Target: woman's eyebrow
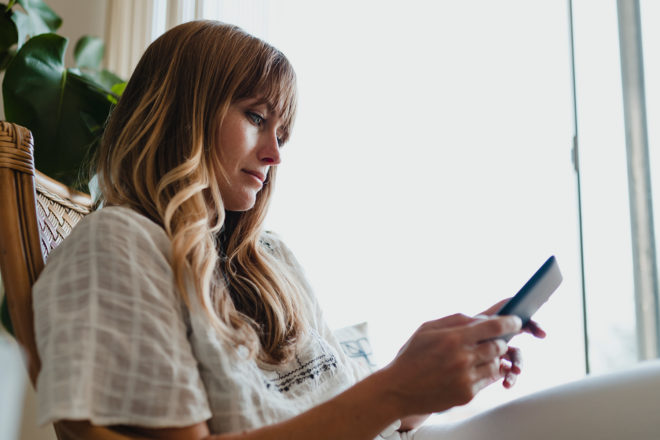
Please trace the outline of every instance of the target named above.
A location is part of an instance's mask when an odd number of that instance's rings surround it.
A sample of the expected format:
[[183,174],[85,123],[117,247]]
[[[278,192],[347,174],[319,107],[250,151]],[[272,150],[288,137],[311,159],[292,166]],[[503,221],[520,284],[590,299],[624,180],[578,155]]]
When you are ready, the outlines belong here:
[[265,105],[269,114],[274,114],[279,116],[280,112],[277,107],[271,101],[266,98],[262,97],[258,97],[260,98],[251,98],[255,100],[250,104],[253,105]]
[[265,105],[269,114],[270,115],[274,115],[279,116],[279,113],[274,105],[270,102],[266,100],[261,101],[261,105]]

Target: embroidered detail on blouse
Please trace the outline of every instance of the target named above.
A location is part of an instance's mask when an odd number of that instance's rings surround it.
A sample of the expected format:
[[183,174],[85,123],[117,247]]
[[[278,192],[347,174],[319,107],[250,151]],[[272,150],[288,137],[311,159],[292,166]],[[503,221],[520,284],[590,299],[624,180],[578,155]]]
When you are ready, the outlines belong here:
[[289,392],[291,388],[300,385],[309,380],[317,380],[324,373],[337,369],[338,363],[336,357],[332,354],[324,353],[304,363],[299,362],[299,367],[289,372],[279,376],[277,379],[268,380],[265,384],[267,389],[275,389],[282,393]]
[[[259,238],[259,243],[269,250],[271,254],[275,254],[275,250],[273,244],[269,241],[263,236]],[[273,233],[269,231],[264,232],[269,235]]]

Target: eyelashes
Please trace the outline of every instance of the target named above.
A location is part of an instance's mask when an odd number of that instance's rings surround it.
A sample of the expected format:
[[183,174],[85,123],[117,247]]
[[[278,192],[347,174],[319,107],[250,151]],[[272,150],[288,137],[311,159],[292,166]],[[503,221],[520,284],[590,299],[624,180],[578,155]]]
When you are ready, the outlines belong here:
[[[258,113],[250,111],[245,112],[247,118],[249,119],[251,123],[260,128],[264,127],[267,121],[265,118]],[[277,139],[278,146],[280,147],[284,144],[284,139],[278,136]]]
[[263,126],[266,121],[262,116],[257,113],[249,111],[248,112],[247,110],[246,115],[251,122],[255,125],[259,127]]

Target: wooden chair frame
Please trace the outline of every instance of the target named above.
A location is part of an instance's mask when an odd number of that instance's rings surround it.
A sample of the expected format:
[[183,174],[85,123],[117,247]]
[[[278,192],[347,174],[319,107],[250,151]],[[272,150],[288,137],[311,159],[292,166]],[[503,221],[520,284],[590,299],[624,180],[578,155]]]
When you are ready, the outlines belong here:
[[[69,233],[74,225],[92,209],[92,201],[89,195],[73,190],[35,170],[33,154],[33,137],[28,129],[11,123],[0,122],[0,268],[15,338],[24,349],[30,381],[35,385],[41,364],[36,347],[31,292],[32,286],[43,269],[48,255]],[[59,440],[68,438],[57,422],[54,427]]]
[[74,190],[34,170],[33,139],[29,130],[15,124],[0,122],[0,213],[0,267],[15,337],[27,353],[29,378],[34,385],[41,366],[35,340],[31,292],[32,286],[43,269],[48,255],[68,234],[73,226],[85,215],[91,211],[92,201],[89,195]]
[[[78,222],[94,208],[90,195],[76,191],[35,170],[33,137],[29,130],[16,124],[0,121],[0,268],[15,337],[26,353],[28,374],[31,382],[35,387],[41,364],[36,346],[33,315],[32,286],[42,271],[49,254],[71,231]],[[54,430],[59,440],[69,440],[81,438],[99,440],[124,440],[145,438],[135,428],[120,426],[106,427],[93,425],[88,421],[66,421],[54,423]]]

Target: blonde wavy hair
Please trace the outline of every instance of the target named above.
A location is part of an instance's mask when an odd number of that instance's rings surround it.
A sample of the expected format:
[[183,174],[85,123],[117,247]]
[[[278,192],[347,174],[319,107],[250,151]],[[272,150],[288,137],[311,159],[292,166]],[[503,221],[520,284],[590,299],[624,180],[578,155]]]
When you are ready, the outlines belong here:
[[261,242],[263,223],[275,181],[275,167],[270,167],[267,183],[259,193],[254,207],[247,212],[226,214],[217,182],[226,176],[218,156],[218,131],[231,104],[242,99],[262,98],[280,113],[282,124],[282,141],[288,138],[296,111],[296,82],[294,70],[284,55],[270,45],[234,26],[212,21],[196,21],[180,25],[167,32],[151,44],[141,59],[108,122],[96,161],[96,170],[103,204],[129,206],[161,225],[171,239],[174,281],[186,304],[190,305],[190,295],[195,295],[221,335],[235,344],[248,347],[252,355],[271,363],[283,363],[292,356],[294,343],[302,335],[306,320],[299,303],[304,297],[302,288],[283,262],[279,261]]

